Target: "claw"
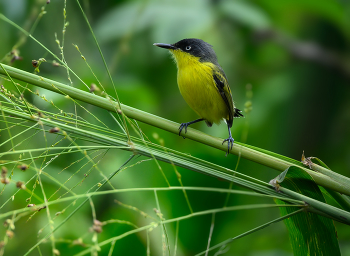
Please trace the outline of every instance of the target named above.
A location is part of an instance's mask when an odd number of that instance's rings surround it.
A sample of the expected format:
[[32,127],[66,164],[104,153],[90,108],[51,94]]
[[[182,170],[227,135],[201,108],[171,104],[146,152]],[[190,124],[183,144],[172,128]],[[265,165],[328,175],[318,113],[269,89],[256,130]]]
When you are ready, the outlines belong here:
[[[187,133],[187,128],[189,125],[205,120],[201,118],[202,119],[198,119],[190,122],[185,123],[181,123],[180,127],[179,128],[179,136],[181,136],[181,131],[182,133],[183,128],[185,128],[185,133]],[[183,137],[184,139],[186,138],[184,137]]]
[[[181,123],[180,127],[179,128],[179,136],[181,136],[181,131],[182,133],[183,128],[185,128],[185,133],[187,133],[187,128],[189,124],[190,123]],[[186,138],[182,136],[184,140]]]
[[227,140],[228,145],[228,149],[225,156],[227,157],[227,154],[228,156],[230,149],[231,151],[233,146],[234,140],[230,134],[229,138],[225,139],[222,144],[223,145]]

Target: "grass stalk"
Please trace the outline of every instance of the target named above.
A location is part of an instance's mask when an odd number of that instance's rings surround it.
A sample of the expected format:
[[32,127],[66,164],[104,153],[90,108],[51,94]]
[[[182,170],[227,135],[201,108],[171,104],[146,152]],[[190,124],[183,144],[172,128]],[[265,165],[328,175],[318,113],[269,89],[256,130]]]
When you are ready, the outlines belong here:
[[[266,195],[253,192],[249,191],[224,189],[208,187],[158,187],[156,188],[136,188],[120,189],[101,191],[90,192],[83,194],[77,194],[73,196],[65,197],[60,198],[55,200],[46,202],[48,206],[76,200],[82,198],[87,198],[95,196],[99,196],[115,194],[123,193],[138,192],[145,192],[164,191],[173,191],[178,190],[180,191],[184,189],[187,191],[199,191],[206,192],[227,193],[244,195],[262,197],[273,198],[283,200],[295,204],[295,206],[304,206],[304,202],[299,200],[290,199],[286,197],[282,194],[272,195]],[[28,212],[32,212],[32,208],[22,208],[17,210],[9,211],[4,213],[0,213],[0,219],[3,219],[13,215],[16,215]],[[38,208],[45,206],[45,204],[43,203],[36,206]]]
[[[277,170],[282,171],[293,165],[303,169],[311,176],[317,184],[343,194],[350,195],[350,185],[343,184],[328,178],[328,176],[315,172],[304,167],[301,162],[270,152],[241,143],[236,141],[230,153],[240,156],[244,158],[258,163]],[[113,112],[120,113],[119,104],[113,101],[109,98],[105,98],[46,78],[3,64],[0,70],[0,74],[7,76],[47,89],[96,106]],[[120,104],[123,113],[128,117],[173,133],[178,135],[178,130],[179,124],[177,123],[131,107],[123,104]],[[189,128],[187,133],[182,136],[223,151],[227,151],[227,146],[222,144],[222,139],[208,135],[195,129]]]

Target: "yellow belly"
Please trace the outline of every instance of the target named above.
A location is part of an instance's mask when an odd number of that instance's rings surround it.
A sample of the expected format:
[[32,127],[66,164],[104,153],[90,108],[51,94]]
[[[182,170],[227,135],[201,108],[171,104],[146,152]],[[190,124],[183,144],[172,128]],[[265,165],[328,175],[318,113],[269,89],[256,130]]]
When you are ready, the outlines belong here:
[[212,70],[210,67],[211,63],[202,63],[198,61],[197,63],[187,63],[190,65],[183,65],[178,68],[178,74],[177,76],[179,89],[183,97],[189,106],[202,118],[212,123],[220,123],[224,119],[229,119],[229,113],[228,108],[218,91],[212,76]]

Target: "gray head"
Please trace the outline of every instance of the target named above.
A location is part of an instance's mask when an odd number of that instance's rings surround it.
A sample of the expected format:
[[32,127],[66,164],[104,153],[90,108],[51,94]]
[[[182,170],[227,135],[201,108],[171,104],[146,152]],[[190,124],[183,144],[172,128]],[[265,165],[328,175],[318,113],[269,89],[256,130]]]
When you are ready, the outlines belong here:
[[196,57],[199,57],[201,62],[211,62],[215,64],[218,64],[217,59],[217,57],[211,45],[200,39],[197,39],[192,38],[188,39],[184,39],[177,42],[173,44],[167,44],[157,43],[153,45],[171,50],[180,50],[184,52],[186,52]]

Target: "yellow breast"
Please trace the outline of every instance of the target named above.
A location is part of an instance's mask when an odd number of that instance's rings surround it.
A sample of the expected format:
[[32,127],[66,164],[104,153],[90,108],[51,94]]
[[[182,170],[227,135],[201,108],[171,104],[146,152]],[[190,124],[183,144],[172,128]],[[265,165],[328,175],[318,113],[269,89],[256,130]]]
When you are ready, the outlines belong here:
[[195,57],[179,50],[173,50],[172,53],[173,53],[177,64],[178,70],[177,80],[180,91],[183,97],[189,106],[202,118],[212,123],[219,123],[224,119],[229,119],[229,111],[216,86],[213,76],[213,64],[209,62],[200,62],[198,57]]

